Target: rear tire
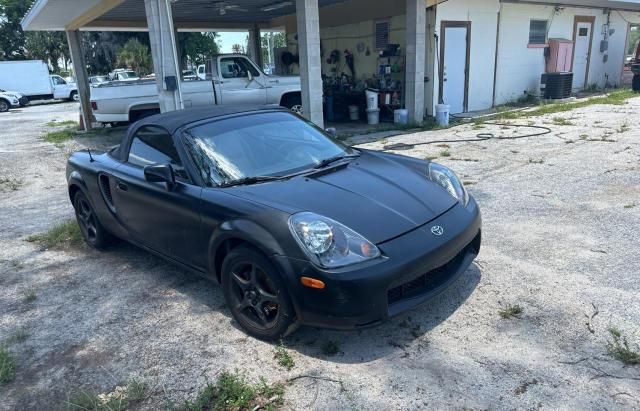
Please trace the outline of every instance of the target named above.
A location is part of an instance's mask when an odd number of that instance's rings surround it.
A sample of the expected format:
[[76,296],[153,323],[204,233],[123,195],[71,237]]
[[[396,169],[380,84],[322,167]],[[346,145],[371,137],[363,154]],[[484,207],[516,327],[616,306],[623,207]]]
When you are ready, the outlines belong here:
[[305,113],[302,105],[301,94],[294,94],[287,96],[283,99],[282,105],[290,110],[295,113],[301,116]]
[[75,194],[73,203],[78,224],[82,235],[85,241],[90,247],[101,250],[107,247],[115,238],[103,227],[86,196],[82,191],[79,191]]
[[69,100],[72,101],[78,102],[79,100],[79,95],[77,91],[72,91],[70,95]]
[[633,78],[632,85],[632,87],[633,91],[638,92],[640,92],[640,74],[635,74]]
[[277,270],[267,257],[254,248],[246,245],[242,245],[233,249],[226,257],[222,266],[222,287],[226,302],[234,318],[247,333],[256,338],[271,341],[281,339],[291,330],[295,319],[295,312],[284,283]]
[[8,101],[4,99],[0,99],[0,112],[8,112],[11,106],[11,105]]

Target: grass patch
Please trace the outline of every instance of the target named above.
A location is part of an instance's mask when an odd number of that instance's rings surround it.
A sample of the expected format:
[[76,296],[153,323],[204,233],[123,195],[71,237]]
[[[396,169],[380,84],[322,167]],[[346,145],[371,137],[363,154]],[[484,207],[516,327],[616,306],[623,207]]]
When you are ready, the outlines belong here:
[[510,304],[505,307],[499,311],[499,314],[501,318],[506,319],[519,318],[520,316],[523,312],[523,308],[517,304],[513,305]]
[[44,140],[51,143],[60,143],[73,138],[75,135],[75,131],[72,129],[66,129],[64,130],[54,131],[46,133],[43,137]]
[[582,140],[587,140],[589,137],[589,135],[587,134],[582,134],[578,137]]
[[544,163],[544,159],[537,159],[529,158],[529,163],[534,164],[542,164]]
[[0,178],[0,192],[9,191],[17,191],[23,184],[23,180],[19,179],[11,178]]
[[35,291],[36,290],[31,289],[26,291],[23,294],[23,302],[27,303],[31,303],[35,301],[37,299],[37,295]]
[[287,350],[282,340],[281,340],[279,344],[274,351],[274,358],[280,366],[288,370],[290,370],[295,366],[295,362]]
[[559,126],[570,126],[575,125],[573,122],[568,119],[567,119],[560,117],[554,117],[552,120],[552,124]]
[[126,386],[118,386],[111,392],[107,394],[97,394],[88,390],[80,390],[70,395],[64,405],[63,409],[68,410],[115,411],[123,411],[146,398],[147,390],[146,384],[142,380],[131,379]]
[[45,249],[58,248],[63,248],[67,246],[77,245],[82,243],[82,237],[79,226],[75,220],[71,220],[57,225],[43,233],[33,235],[27,238],[25,241],[37,243]]
[[564,112],[597,104],[614,105],[620,105],[625,104],[626,100],[633,97],[638,97],[631,89],[624,89],[611,92],[607,95],[595,97],[578,101],[566,103],[550,104],[543,104],[538,106],[531,110],[527,110],[511,112],[503,112],[498,114],[494,119],[514,119],[526,117],[532,117]]
[[448,150],[444,150],[440,152],[440,156],[443,157],[450,157],[451,155],[449,151]]
[[330,340],[323,343],[322,344],[320,348],[322,353],[328,356],[334,356],[338,354],[341,350],[340,349],[340,344],[336,341],[335,341]]
[[429,155],[431,156],[426,156],[424,159],[428,161],[431,161],[436,159],[440,157],[437,155]]
[[284,389],[282,385],[269,386],[263,378],[260,383],[255,385],[248,383],[243,375],[237,373],[231,373],[224,371],[218,378],[215,384],[208,383],[199,393],[193,401],[187,401],[177,409],[183,411],[226,410],[242,410],[265,409],[269,410],[274,409],[282,404],[282,396],[284,393]]
[[612,340],[607,343],[607,351],[610,356],[627,365],[636,365],[640,364],[640,346],[637,345],[635,350],[631,348],[627,340],[618,329],[611,327],[608,331],[612,338]]
[[77,121],[69,120],[63,121],[53,120],[47,123],[46,122],[46,126],[51,127],[72,127],[79,128],[79,124]]
[[9,344],[15,344],[24,342],[28,339],[30,335],[26,329],[22,328],[21,328],[8,337],[6,341],[8,345]]
[[636,207],[636,204],[634,203],[630,203],[632,204],[625,204],[623,207],[626,209],[630,209]]
[[13,357],[5,347],[0,346],[0,385],[11,382],[15,377],[15,361]]

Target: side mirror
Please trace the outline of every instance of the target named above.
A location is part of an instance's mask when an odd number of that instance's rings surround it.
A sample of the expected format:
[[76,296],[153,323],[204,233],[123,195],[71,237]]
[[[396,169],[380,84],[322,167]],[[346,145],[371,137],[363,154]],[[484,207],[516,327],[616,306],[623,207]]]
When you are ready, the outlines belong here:
[[330,135],[331,137],[336,138],[337,136],[337,132],[336,128],[332,127],[330,127],[325,129],[326,133]]
[[154,165],[151,165],[144,167],[144,172],[145,180],[149,182],[163,182],[167,184],[168,189],[172,189],[175,184],[175,174],[173,169],[170,164],[158,164]]

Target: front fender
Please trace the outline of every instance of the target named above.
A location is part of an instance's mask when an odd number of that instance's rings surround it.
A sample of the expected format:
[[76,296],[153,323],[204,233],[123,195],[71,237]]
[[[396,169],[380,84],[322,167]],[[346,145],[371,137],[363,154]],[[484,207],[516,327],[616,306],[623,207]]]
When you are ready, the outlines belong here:
[[275,236],[264,227],[253,221],[245,219],[228,220],[217,226],[209,238],[209,259],[208,263],[209,267],[209,272],[213,274],[216,279],[219,277],[216,267],[217,258],[220,252],[226,253],[223,244],[229,240],[237,240],[248,243],[257,248],[268,257],[275,255],[284,255],[283,249],[279,241],[276,240]]

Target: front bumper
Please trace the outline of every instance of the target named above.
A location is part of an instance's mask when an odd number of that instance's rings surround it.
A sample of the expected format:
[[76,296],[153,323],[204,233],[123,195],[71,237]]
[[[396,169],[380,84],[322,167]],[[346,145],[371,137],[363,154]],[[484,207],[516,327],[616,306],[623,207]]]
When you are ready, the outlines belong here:
[[18,99],[18,103],[20,107],[24,107],[28,105],[29,103],[29,102],[28,98],[23,96]]
[[[374,325],[423,303],[445,290],[463,274],[479,252],[481,240],[481,216],[475,200],[471,199],[466,208],[459,204],[432,221],[401,236],[378,245],[384,257],[355,266],[334,270],[323,270],[305,261],[280,256],[274,257],[281,270],[289,278],[290,294],[301,324],[326,328],[350,329]],[[325,289],[314,289],[302,286],[300,280],[303,276],[319,279],[325,283]],[[438,237],[431,233],[431,227],[436,225],[443,227],[445,233]]]

